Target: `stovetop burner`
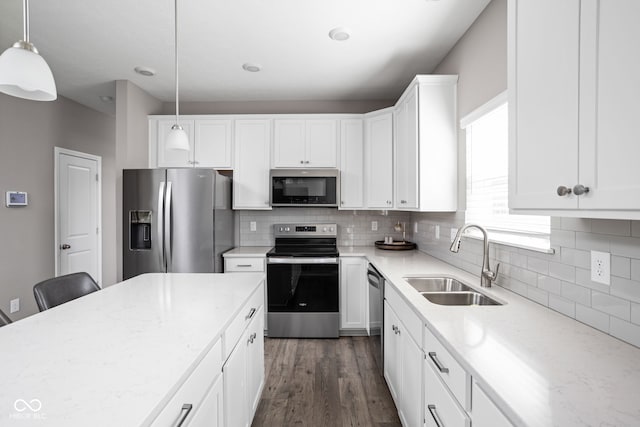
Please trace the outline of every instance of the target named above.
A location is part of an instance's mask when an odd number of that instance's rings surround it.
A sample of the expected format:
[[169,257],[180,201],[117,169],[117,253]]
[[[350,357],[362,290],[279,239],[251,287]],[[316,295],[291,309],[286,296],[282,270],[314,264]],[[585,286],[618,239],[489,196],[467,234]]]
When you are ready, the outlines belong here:
[[338,257],[339,255],[337,248],[337,224],[278,224],[274,225],[275,245],[266,255],[269,257]]

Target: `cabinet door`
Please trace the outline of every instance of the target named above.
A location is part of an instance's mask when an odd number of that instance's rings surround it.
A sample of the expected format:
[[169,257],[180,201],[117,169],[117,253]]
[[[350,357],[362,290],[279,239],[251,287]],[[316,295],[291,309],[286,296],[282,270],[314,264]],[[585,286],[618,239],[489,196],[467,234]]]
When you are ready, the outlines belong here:
[[398,209],[409,209],[417,207],[418,151],[418,141],[417,116],[418,112],[417,99],[417,92],[414,90],[399,106],[396,113],[395,168],[395,207]]
[[570,195],[561,197],[557,195],[557,188],[561,186],[572,187],[578,182],[578,136],[580,0],[557,1],[553,0],[521,1],[509,0],[508,75],[510,128],[509,143],[509,208],[552,209],[568,209],[577,208],[577,197]]
[[194,122],[191,120],[181,120],[180,124],[188,135],[189,139],[190,151],[167,149],[165,147],[166,139],[171,128],[175,123],[175,119],[169,120],[157,120],[157,167],[192,167],[194,148]]
[[235,150],[236,166],[234,171],[233,200],[233,209],[271,209],[269,202],[270,120],[235,120]]
[[399,375],[400,349],[398,335],[396,331],[400,323],[396,315],[386,300],[384,301],[384,333],[383,337],[384,341],[384,375],[391,394],[397,406],[399,407],[400,397],[400,379]]
[[340,277],[341,294],[340,298],[341,326],[342,329],[366,329],[367,325],[367,316],[368,300],[367,295],[368,287],[368,283],[366,279],[366,263],[360,258],[353,258],[341,257],[340,262],[341,266]]
[[223,377],[219,375],[219,377],[210,388],[195,414],[189,423],[189,427],[223,427],[224,425],[223,387]]
[[244,341],[247,348],[247,364],[246,368],[247,384],[247,407],[249,423],[250,424],[257,409],[260,399],[265,380],[264,361],[264,306],[262,306],[255,315],[245,334],[246,339]]
[[305,120],[274,120],[274,167],[278,168],[295,167],[307,167],[306,160],[305,143]]
[[337,161],[338,136],[337,131],[337,120],[306,120],[306,146],[305,167],[330,167],[334,168],[338,166]]
[[392,208],[393,194],[393,114],[391,112],[379,116],[371,117],[366,119],[365,150],[367,185],[366,189],[367,208],[374,208],[387,209]]
[[230,427],[247,427],[249,424],[249,419],[247,399],[247,379],[246,374],[247,352],[247,347],[242,337],[239,342],[231,353],[223,367],[224,393],[224,408],[225,426]]
[[474,427],[510,427],[512,425],[505,416],[495,405],[478,385],[475,381],[474,381],[472,394],[473,398],[473,406],[471,414],[472,418],[472,423]]
[[364,207],[364,148],[363,125],[362,120],[356,119],[354,120],[345,120],[341,121],[341,133],[340,179],[341,191],[340,198],[340,208],[356,209]]
[[227,169],[233,169],[232,156],[232,120],[222,119],[200,119],[195,121],[195,141],[194,159],[196,167]]
[[635,121],[640,117],[640,58],[637,52],[640,39],[640,27],[637,20],[640,15],[640,2],[636,0],[591,0],[582,2],[581,40],[580,145],[580,174],[579,183],[590,188],[590,193],[578,197],[580,209],[640,210],[640,169],[637,164],[640,157],[640,145]]
[[401,375],[401,385],[402,389],[401,393],[400,416],[406,426],[417,426],[422,425],[422,421],[424,417],[422,410],[423,406],[423,384],[422,380],[423,354],[421,349],[413,340],[401,323],[399,335],[401,343],[401,361],[400,365]]

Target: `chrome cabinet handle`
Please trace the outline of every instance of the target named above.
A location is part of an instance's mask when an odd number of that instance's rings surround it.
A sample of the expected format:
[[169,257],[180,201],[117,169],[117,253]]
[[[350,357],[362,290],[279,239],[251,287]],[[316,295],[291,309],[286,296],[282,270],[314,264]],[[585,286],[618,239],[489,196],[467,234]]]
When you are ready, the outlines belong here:
[[431,359],[436,366],[437,369],[442,373],[449,373],[449,369],[443,366],[437,357],[436,352],[429,352],[428,354]]
[[573,186],[573,193],[579,196],[584,194],[589,193],[590,190],[589,187],[586,187],[580,184]]
[[71,248],[72,247],[68,244],[61,244],[60,247],[61,250],[66,250]]
[[254,341],[257,336],[257,335],[255,332],[251,334],[247,342],[249,344],[253,344]]
[[185,421],[189,414],[193,408],[193,404],[184,404],[182,407],[181,411],[181,415],[176,426],[177,427],[181,427]]
[[252,267],[252,264],[237,264],[236,267],[241,267],[245,268]]
[[444,427],[444,424],[440,419],[436,411],[436,406],[434,405],[427,405],[427,407],[429,411],[437,426],[438,427]]
[[560,186],[557,188],[557,192],[558,196],[564,196],[569,195],[572,193],[572,189],[570,187]]
[[256,311],[256,309],[255,308],[251,308],[251,309],[247,315],[245,316],[245,320],[247,320],[251,319],[254,315]]

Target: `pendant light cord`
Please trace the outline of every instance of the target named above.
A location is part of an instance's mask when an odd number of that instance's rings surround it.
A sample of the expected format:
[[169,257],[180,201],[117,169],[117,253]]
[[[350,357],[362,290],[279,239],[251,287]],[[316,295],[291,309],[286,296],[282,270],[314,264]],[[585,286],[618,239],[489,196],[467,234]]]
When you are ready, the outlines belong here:
[[29,7],[28,0],[23,0],[23,40],[27,43],[29,43]]
[[174,0],[175,10],[174,16],[175,20],[174,32],[175,42],[175,91],[176,101],[175,99],[176,107],[176,125],[178,125],[179,109],[179,76],[178,71],[179,73],[178,66],[178,6],[177,4],[178,0]]

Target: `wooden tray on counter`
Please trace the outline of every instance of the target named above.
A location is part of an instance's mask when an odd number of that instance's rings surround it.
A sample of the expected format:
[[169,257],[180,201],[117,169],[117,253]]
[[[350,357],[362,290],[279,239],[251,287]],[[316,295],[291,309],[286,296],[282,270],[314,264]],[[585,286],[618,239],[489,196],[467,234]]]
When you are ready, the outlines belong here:
[[378,241],[375,241],[375,247],[379,249],[388,250],[412,250],[417,248],[417,245],[415,243],[407,241],[395,241],[391,243],[386,243],[382,240]]

